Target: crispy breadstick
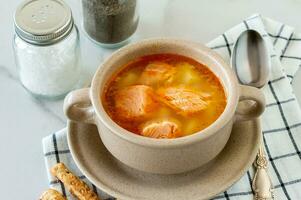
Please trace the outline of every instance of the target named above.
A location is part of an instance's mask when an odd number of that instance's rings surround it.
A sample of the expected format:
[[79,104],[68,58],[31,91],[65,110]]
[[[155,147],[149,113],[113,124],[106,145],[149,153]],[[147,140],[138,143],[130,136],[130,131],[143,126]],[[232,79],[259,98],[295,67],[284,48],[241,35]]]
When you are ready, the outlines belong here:
[[100,200],[96,194],[88,187],[86,183],[85,183],[76,176],[69,171],[63,163],[59,163],[57,164],[51,168],[51,171],[52,175],[56,177],[62,182],[72,195],[73,195],[79,200]]
[[62,194],[57,191],[53,189],[49,189],[43,193],[40,198],[40,200],[67,200]]

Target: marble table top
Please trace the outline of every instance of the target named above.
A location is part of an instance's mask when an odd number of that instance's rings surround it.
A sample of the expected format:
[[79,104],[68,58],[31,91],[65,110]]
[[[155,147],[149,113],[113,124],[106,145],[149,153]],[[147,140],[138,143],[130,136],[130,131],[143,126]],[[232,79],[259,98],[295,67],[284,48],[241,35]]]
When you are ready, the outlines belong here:
[[[62,107],[63,100],[53,101],[34,99],[30,94],[26,92],[19,82],[13,56],[12,45],[13,31],[13,13],[20,0],[10,0],[0,5],[0,135],[2,141],[0,145],[0,177],[1,199],[36,199],[48,186],[43,157],[41,142],[42,138],[66,126],[66,119],[63,114]],[[245,0],[189,0],[185,1],[177,0],[162,0],[158,1],[144,0],[140,2],[140,23],[132,41],[136,41],[144,38],[168,36],[182,38],[206,43],[251,14],[258,13],[278,20],[295,27],[301,33],[300,13],[301,1],[294,0],[278,1],[268,0],[264,1],[258,0],[249,1]],[[75,21],[80,30],[84,61],[84,67],[89,78],[103,60],[114,51],[100,48],[91,42],[82,34],[81,19],[81,6],[79,1],[66,0],[72,9]],[[301,73],[298,73],[293,82],[295,92],[299,100],[301,99]]]

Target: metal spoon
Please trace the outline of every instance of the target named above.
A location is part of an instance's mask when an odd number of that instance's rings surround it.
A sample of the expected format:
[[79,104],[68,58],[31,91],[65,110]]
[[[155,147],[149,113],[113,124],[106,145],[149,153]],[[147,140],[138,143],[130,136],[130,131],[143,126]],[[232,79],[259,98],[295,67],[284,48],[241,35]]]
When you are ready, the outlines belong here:
[[[248,30],[241,33],[234,46],[232,55],[231,60],[232,67],[235,71],[237,75],[238,79],[241,84],[262,88],[266,84],[268,80],[270,68],[270,57],[264,40],[262,36],[257,31],[253,30]],[[267,171],[267,167],[268,161],[265,155],[264,150],[263,143],[261,143],[254,165],[256,167],[256,171],[252,183],[252,188],[255,195],[255,200],[270,199],[274,199],[272,183]]]

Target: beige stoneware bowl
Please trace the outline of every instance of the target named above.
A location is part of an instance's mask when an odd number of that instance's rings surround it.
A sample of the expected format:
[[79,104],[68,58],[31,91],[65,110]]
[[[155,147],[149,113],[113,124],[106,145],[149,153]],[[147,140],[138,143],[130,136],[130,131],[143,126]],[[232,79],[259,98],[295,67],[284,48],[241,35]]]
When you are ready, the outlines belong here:
[[[110,153],[121,162],[133,168],[146,172],[161,174],[173,174],[185,172],[195,169],[204,165],[217,156],[222,150],[226,144],[230,136],[234,121],[249,120],[257,117],[264,111],[265,103],[264,97],[260,90],[252,87],[239,85],[234,73],[227,63],[222,60],[220,56],[210,49],[200,44],[188,41],[171,39],[150,39],[126,46],[117,51],[108,58],[104,63],[100,65],[93,78],[91,88],[80,89],[72,92],[65,98],[64,107],[65,114],[70,120],[85,123],[94,124],[98,127],[101,140]],[[140,136],[132,133],[124,129],[114,122],[105,111],[100,98],[105,85],[112,74],[125,64],[138,57],[157,53],[169,53],[178,54],[193,58],[197,61],[206,65],[220,80],[224,88],[227,98],[227,104],[225,110],[215,122],[205,129],[192,135],[174,139],[156,139]],[[256,102],[249,107],[238,106],[239,101],[251,100]]]

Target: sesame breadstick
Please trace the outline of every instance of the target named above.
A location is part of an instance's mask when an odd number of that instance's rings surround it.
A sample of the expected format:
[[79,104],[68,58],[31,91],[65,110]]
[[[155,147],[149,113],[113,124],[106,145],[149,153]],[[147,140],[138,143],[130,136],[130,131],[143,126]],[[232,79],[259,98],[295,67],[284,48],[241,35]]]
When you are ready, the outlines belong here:
[[40,200],[67,200],[63,195],[56,190],[52,189],[49,189],[43,193],[40,198]]
[[52,175],[56,177],[62,182],[72,195],[73,195],[79,200],[100,200],[96,194],[88,187],[88,185],[81,180],[76,176],[69,171],[63,163],[59,163],[57,164],[51,168],[51,171]]

